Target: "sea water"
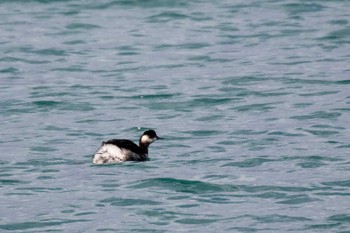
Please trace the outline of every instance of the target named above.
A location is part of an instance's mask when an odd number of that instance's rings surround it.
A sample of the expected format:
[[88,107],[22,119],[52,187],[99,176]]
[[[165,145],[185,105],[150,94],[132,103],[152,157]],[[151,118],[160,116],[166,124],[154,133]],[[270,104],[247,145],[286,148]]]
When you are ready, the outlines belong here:
[[[0,167],[0,232],[258,232],[350,232],[350,115],[350,1],[314,1],[288,0],[284,1],[134,0],[111,0],[93,1],[5,0],[0,2]],[[102,166],[92,165],[92,156],[103,141],[113,138],[127,138],[137,142],[140,135],[147,129],[154,129],[164,140],[156,142],[149,147],[150,160],[142,163],[129,162]]]

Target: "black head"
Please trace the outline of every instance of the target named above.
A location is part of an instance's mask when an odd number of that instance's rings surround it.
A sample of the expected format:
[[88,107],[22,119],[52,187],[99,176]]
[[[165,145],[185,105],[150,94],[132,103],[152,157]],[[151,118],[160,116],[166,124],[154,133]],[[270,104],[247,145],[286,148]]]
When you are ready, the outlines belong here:
[[140,138],[140,143],[143,144],[150,144],[155,141],[159,139],[163,139],[159,137],[158,137],[155,131],[153,130],[148,130],[143,133],[143,134]]
[[150,138],[158,139],[162,139],[161,138],[157,136],[156,132],[153,130],[148,130],[144,132],[142,136],[145,135],[146,135]]

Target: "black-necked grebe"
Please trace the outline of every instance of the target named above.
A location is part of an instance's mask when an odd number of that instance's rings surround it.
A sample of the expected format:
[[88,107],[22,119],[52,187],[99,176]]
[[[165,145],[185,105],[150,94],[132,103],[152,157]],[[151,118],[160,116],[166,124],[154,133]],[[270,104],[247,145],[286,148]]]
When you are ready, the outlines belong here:
[[115,163],[127,161],[144,161],[148,159],[148,148],[150,144],[157,140],[162,138],[157,136],[155,130],[146,130],[141,136],[139,140],[139,147],[133,142],[129,140],[125,139],[112,139],[102,143],[101,147],[98,150],[93,157],[93,164]]

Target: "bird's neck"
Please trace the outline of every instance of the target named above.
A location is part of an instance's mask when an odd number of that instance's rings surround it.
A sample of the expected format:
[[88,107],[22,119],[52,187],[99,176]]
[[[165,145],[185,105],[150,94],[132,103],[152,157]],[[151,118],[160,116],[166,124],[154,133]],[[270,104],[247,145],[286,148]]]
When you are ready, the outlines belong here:
[[146,143],[141,143],[141,141],[139,141],[139,146],[144,153],[144,154],[148,154],[148,148],[150,144]]

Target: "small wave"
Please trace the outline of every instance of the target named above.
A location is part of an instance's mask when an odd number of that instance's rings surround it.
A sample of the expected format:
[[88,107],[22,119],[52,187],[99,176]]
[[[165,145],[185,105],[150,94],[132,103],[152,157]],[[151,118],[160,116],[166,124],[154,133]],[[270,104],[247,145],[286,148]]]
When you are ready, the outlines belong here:
[[150,187],[155,187],[159,189],[171,190],[171,191],[187,193],[192,193],[199,194],[217,192],[228,192],[237,191],[237,187],[233,185],[222,185],[209,183],[207,182],[190,180],[186,180],[170,178],[156,178],[144,180],[130,187],[134,188],[139,189]]

